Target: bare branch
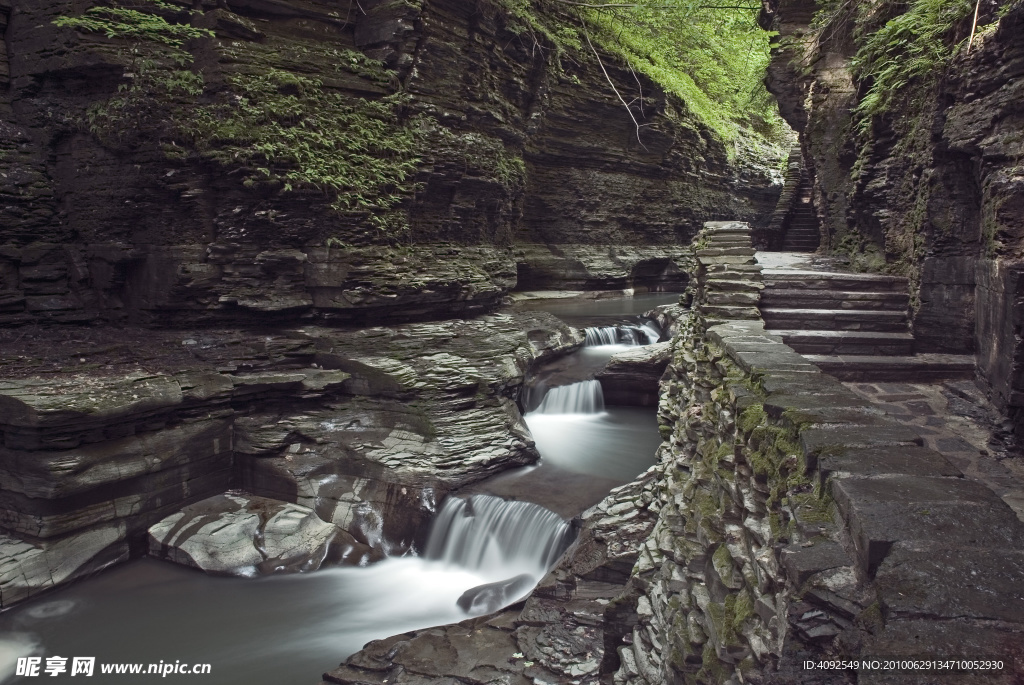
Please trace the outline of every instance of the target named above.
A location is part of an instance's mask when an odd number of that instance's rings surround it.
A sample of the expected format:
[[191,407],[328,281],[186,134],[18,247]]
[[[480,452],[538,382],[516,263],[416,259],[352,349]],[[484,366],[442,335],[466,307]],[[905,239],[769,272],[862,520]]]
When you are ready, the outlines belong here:
[[969,53],[973,44],[974,37],[976,32],[977,22],[979,12],[980,4],[980,0],[977,0],[973,18],[972,27],[969,41],[966,52]]
[[643,108],[643,97],[642,84],[628,59],[626,59],[626,62],[637,83],[639,91],[639,100],[640,112],[642,117],[646,118]]
[[626,109],[636,128],[636,136],[639,144],[646,151],[648,150],[642,142],[640,138],[640,131],[641,125],[637,120],[630,107],[619,92],[604,66],[599,54],[593,45],[590,39],[589,34],[584,25],[583,32],[588,45],[595,56],[602,71],[608,83],[619,100]]

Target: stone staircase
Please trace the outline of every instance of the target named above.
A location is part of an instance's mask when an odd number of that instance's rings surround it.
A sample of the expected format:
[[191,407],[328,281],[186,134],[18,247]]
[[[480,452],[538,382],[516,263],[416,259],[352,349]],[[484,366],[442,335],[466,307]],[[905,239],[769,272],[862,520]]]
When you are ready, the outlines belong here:
[[908,283],[906,278],[896,276],[782,269],[764,269],[760,310],[767,330],[826,372],[842,380],[865,381],[927,381],[949,378],[973,378],[975,363],[973,356],[937,354],[915,354],[913,336],[910,329]]
[[756,320],[761,317],[758,309],[761,287],[761,267],[755,260],[756,251],[752,246],[750,227],[745,223],[735,222],[706,222],[701,236],[703,244],[699,246],[695,254],[698,262],[695,301],[699,303],[700,311],[709,321]]
[[788,216],[787,227],[781,249],[787,252],[813,252],[817,250],[820,244],[820,235],[817,218],[812,203],[812,188],[807,174],[804,170]]

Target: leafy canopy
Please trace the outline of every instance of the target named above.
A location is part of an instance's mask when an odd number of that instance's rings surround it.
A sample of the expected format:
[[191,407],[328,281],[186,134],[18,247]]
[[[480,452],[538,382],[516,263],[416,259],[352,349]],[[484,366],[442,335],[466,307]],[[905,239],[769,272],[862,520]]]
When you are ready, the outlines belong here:
[[620,58],[631,68],[648,76],[667,91],[679,96],[700,119],[726,140],[733,139],[741,128],[751,128],[769,139],[778,137],[784,129],[774,100],[764,87],[763,80],[769,59],[771,33],[763,31],[756,22],[761,3],[742,0],[640,0],[636,2],[576,2],[553,0],[565,12],[574,13],[581,21],[580,30],[588,32],[596,44]]

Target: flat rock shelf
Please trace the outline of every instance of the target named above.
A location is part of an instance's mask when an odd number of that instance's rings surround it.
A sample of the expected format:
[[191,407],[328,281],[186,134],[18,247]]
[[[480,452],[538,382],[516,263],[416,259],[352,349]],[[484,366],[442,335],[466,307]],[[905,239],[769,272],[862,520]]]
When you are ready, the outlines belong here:
[[[425,439],[395,426],[375,438],[372,425],[341,403],[316,407],[301,422],[272,413],[261,419],[235,418],[235,447],[250,452],[252,479],[275,459],[264,455],[280,442],[303,445],[302,434],[324,436],[312,448],[345,439],[348,449],[363,449],[380,463],[370,477],[383,484],[396,458],[432,474],[428,489],[409,475],[389,488],[419,502],[422,530],[403,536],[389,519],[403,514],[383,493],[379,510],[351,506],[352,497],[321,477],[316,495],[295,505],[233,489],[185,507],[149,527],[149,558],[132,561],[17,606],[0,616],[0,678],[19,655],[94,655],[99,663],[209,663],[218,684],[272,685],[314,680],[371,640],[493,612],[526,596],[578,535],[580,514],[653,464],[660,439],[652,406],[606,406],[601,382],[592,377],[614,357],[627,355],[615,368],[620,376],[636,367],[648,395],[656,395],[658,361],[640,353],[663,336],[654,319],[639,320],[627,311],[637,304],[624,299],[602,302],[600,314],[583,310],[597,324],[619,319],[581,348],[585,332],[568,331],[543,312],[495,316],[500,329],[480,325],[418,324],[346,334],[344,357],[322,349],[315,373],[333,373],[370,412],[381,406],[400,414],[403,401],[422,397],[428,421],[446,436],[460,435],[459,423],[479,412],[444,398],[446,389],[459,387],[454,369],[470,370],[437,352],[423,360],[423,350],[445,339],[461,339],[459,350],[515,349],[515,336],[503,324],[523,323],[535,359],[551,362],[545,368],[534,361],[523,367],[537,404],[520,420],[513,404],[491,399],[493,416],[509,414],[505,455],[463,460],[460,472],[448,475],[438,469],[448,457]],[[479,384],[515,383],[515,376],[482,355]],[[300,461],[314,456],[302,447],[286,451],[276,469],[304,475]],[[478,446],[460,442],[469,451],[492,450],[501,442],[476,429]],[[520,467],[508,454],[538,450],[540,462]],[[296,371],[278,381],[300,383],[309,375]],[[190,344],[210,350],[212,339],[197,337]],[[338,502],[325,507],[328,491]],[[660,295],[658,301],[675,300],[678,295]],[[189,679],[171,674],[169,683]]]

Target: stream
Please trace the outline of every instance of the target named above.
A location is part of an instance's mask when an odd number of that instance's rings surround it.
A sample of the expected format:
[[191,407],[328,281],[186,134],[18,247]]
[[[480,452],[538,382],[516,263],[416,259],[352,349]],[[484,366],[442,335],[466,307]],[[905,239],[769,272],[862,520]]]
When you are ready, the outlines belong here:
[[[659,439],[654,408],[604,406],[599,382],[587,379],[617,351],[657,341],[661,331],[639,320],[636,314],[678,299],[674,293],[633,298],[579,302],[531,302],[529,308],[547,310],[577,326],[589,326],[587,346],[535,380],[525,398],[526,420],[543,458],[536,465],[513,470],[448,496],[435,519],[422,557],[389,558],[365,568],[329,568],[312,573],[245,579],[212,576],[173,564],[146,558],[124,564],[0,614],[0,683],[34,682],[14,675],[15,658],[29,654],[49,657],[96,657],[96,663],[210,663],[212,673],[199,680],[220,685],[279,685],[283,683],[310,683],[371,640],[488,613],[526,596],[575,538],[570,519],[602,499],[612,487],[627,483],[653,463]],[[90,683],[135,682],[131,676],[101,674],[98,666]],[[161,682],[197,681],[195,676],[171,675]]]

